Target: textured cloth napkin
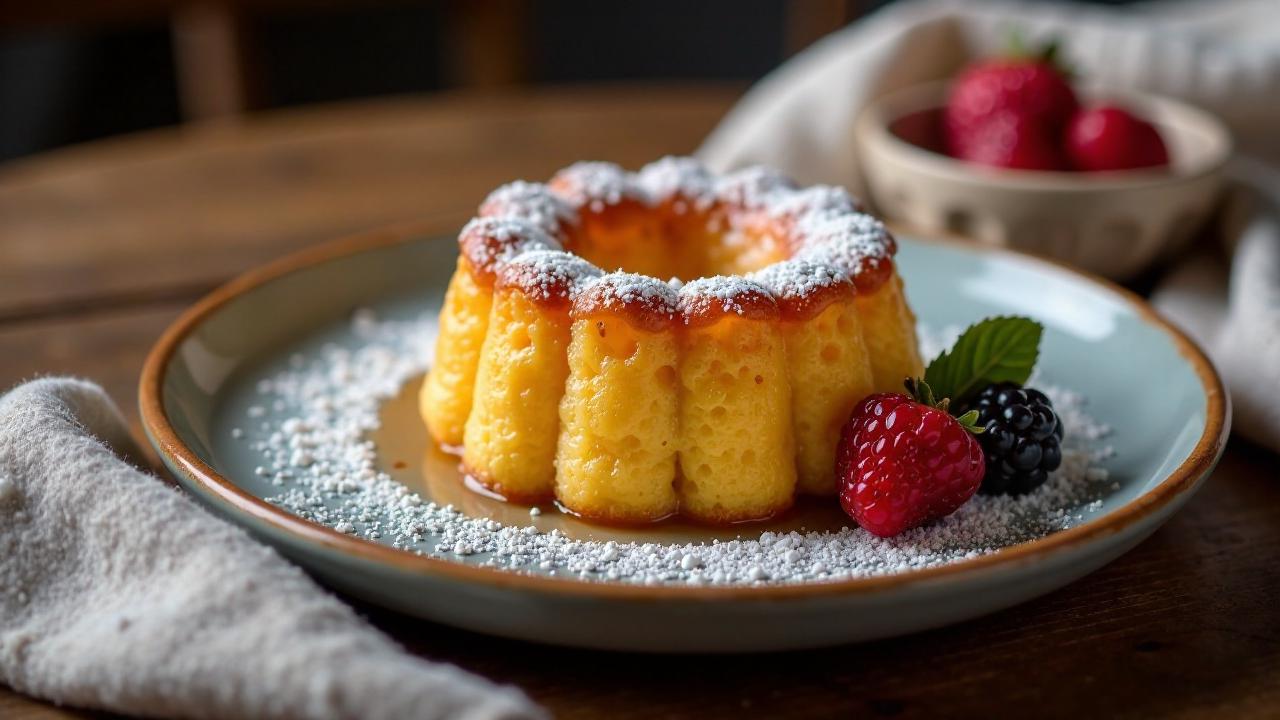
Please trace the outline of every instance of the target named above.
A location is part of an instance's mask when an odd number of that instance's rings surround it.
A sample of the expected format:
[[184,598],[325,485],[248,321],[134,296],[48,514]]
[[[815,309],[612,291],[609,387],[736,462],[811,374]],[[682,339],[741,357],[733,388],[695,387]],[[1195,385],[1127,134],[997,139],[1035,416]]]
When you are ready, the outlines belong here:
[[972,58],[999,51],[1012,27],[1032,38],[1054,37],[1063,40],[1066,59],[1080,75],[1103,87],[1134,88],[1182,98],[1216,113],[1231,127],[1243,159],[1234,162],[1229,173],[1234,185],[1231,208],[1212,237],[1223,238],[1223,247],[1202,248],[1167,277],[1153,296],[1158,308],[1189,331],[1210,353],[1231,391],[1237,431],[1280,452],[1280,182],[1280,16],[1278,0],[1199,0],[1143,3],[1122,8],[1042,3],[928,1],[895,4],[819,42],[759,82],[712,133],[698,153],[710,166],[723,171],[761,162],[781,168],[802,181],[840,184],[862,192],[852,130],[856,116],[869,100],[901,87],[948,78]]
[[138,455],[116,407],[96,385],[71,378],[30,381],[0,397],[0,681],[22,692],[72,705],[146,716],[182,718],[405,718],[487,720],[545,717],[519,691],[495,686],[451,666],[430,663],[409,655],[295,567],[239,529],[212,517],[186,496],[123,461],[116,453]]

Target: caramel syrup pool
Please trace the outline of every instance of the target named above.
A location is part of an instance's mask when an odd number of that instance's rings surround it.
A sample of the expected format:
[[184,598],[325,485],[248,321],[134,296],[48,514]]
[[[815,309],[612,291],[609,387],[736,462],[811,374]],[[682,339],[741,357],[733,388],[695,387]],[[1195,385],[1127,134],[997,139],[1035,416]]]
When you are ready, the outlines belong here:
[[531,515],[529,506],[506,501],[469,483],[460,471],[458,457],[443,450],[432,441],[419,414],[417,398],[422,381],[421,375],[404,384],[399,393],[383,403],[380,409],[380,427],[370,435],[377,448],[380,467],[394,479],[420,495],[425,501],[451,506],[470,517],[491,519],[504,525],[537,527],[542,532],[558,530],[567,537],[582,540],[648,543],[693,543],[758,537],[762,532],[836,531],[853,525],[834,498],[800,497],[793,508],[770,519],[718,527],[698,524],[679,518],[670,518],[653,524],[623,527],[594,523],[562,510],[553,503],[538,505],[540,515]]

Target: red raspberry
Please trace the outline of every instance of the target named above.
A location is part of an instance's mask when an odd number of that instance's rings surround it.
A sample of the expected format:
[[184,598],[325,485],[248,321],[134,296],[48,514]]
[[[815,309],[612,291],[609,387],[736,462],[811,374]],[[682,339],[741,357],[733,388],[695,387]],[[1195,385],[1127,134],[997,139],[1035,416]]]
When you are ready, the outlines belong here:
[[1051,48],[1041,57],[996,58],[970,65],[952,84],[943,115],[944,133],[948,154],[967,161],[1002,167],[1045,170],[1065,170],[1066,164],[1061,148],[1066,125],[1080,105],[1065,75],[1053,62],[1053,53]]
[[869,396],[856,409],[842,430],[836,465],[838,488],[843,509],[861,526],[877,536],[889,537],[954,512],[978,490],[984,474],[984,458],[980,444],[961,424],[943,410],[919,403],[902,394],[886,393]]
[[1084,171],[1104,171],[1166,166],[1169,160],[1166,147],[1157,129],[1151,124],[1118,107],[1101,106],[1080,111],[1072,118],[1067,131],[1067,152],[1074,169]]

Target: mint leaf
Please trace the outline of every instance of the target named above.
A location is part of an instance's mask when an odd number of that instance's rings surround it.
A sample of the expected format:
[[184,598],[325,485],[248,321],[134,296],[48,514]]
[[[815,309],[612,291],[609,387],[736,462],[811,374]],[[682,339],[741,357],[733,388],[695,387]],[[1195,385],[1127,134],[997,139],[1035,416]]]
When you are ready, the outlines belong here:
[[929,364],[924,379],[938,398],[950,398],[952,403],[962,403],[968,396],[989,384],[999,382],[1025,383],[1036,363],[1043,325],[1024,317],[993,317],[975,324],[966,329],[949,351],[945,351]]

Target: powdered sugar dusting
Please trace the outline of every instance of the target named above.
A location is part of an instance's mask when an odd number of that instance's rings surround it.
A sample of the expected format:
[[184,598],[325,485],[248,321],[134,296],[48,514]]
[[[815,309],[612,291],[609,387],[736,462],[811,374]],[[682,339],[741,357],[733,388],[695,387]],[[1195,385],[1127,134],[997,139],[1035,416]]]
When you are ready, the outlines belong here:
[[[820,185],[799,189],[789,177],[764,166],[752,167],[717,178],[694,158],[667,156],[632,174],[609,162],[578,162],[558,172],[549,185],[517,181],[495,190],[481,206],[482,218],[471,221],[460,236],[465,253],[477,266],[495,271],[522,252],[534,249],[562,250],[564,238],[560,237],[564,225],[579,222],[578,213],[585,208],[598,213],[627,199],[652,207],[670,201],[675,212],[708,211],[719,202],[724,207],[761,212],[787,222],[796,256],[815,264],[825,264],[851,278],[878,267],[895,253],[894,242],[880,222],[860,211],[859,203],[840,187]],[[782,283],[782,290],[794,296],[805,284],[802,278],[783,277],[790,269],[769,277]],[[735,222],[733,211],[715,215],[716,223]],[[809,281],[820,281],[819,274],[810,273]],[[727,311],[735,309],[731,300]]]
[[692,203],[695,208],[705,211],[716,199],[716,179],[696,158],[667,156],[644,167],[637,175],[638,184],[646,191],[653,202],[660,203],[677,198],[682,201]]
[[574,225],[579,220],[572,207],[553,193],[545,184],[522,181],[514,181],[498,188],[488,195],[480,207],[480,215],[520,219],[528,221],[549,235],[559,238],[562,225]]
[[616,311],[631,308],[642,308],[651,313],[662,315],[669,319],[674,319],[678,311],[679,298],[676,290],[667,283],[645,275],[620,271],[616,271],[604,275],[590,285],[590,302],[602,308]]
[[499,274],[499,283],[505,287],[518,287],[533,298],[546,300],[555,297],[573,297],[603,273],[595,265],[573,254],[555,250],[533,250],[522,253],[506,263]]
[[829,264],[822,264],[796,259],[776,263],[747,276],[769,290],[775,298],[782,300],[794,300],[806,298],[819,290],[836,286],[849,284],[848,277]]
[[685,284],[679,289],[680,309],[686,318],[702,315],[711,312],[742,315],[746,314],[748,303],[761,297],[771,297],[769,291],[757,282],[741,276],[715,276],[695,280]]
[[717,196],[723,200],[745,208],[756,209],[771,209],[782,200],[795,192],[796,184],[791,178],[772,168],[764,166],[753,166],[724,176],[717,185]]
[[502,243],[529,241],[546,245],[558,245],[554,238],[523,218],[504,216],[498,217],[482,217],[474,218],[466,224],[460,234],[464,236],[473,234],[487,237]]
[[833,266],[851,278],[855,278],[864,271],[877,267],[882,262],[891,258],[895,249],[894,241],[882,222],[867,214],[856,213],[832,215],[806,215],[798,221],[802,231],[802,243],[795,257],[804,260]]
[[[433,316],[411,321],[383,320],[362,310],[345,331],[342,340],[293,357],[286,367],[250,381],[256,385],[256,406],[278,409],[267,417],[245,418],[243,437],[227,441],[245,443],[259,454],[262,473],[280,491],[269,500],[296,515],[345,533],[421,554],[515,572],[572,576],[586,581],[640,584],[731,586],[798,584],[902,573],[981,556],[1073,526],[1101,505],[1099,499],[1112,485],[1099,461],[1111,452],[1097,443],[1109,431],[1085,413],[1085,400],[1077,393],[1046,387],[1065,425],[1063,464],[1038,491],[1018,498],[976,496],[950,517],[886,540],[851,525],[838,531],[754,532],[746,525],[738,539],[700,543],[610,542],[576,539],[538,529],[539,516],[531,514],[527,524],[503,524],[431,502],[396,481],[377,466],[377,449],[369,438],[379,422],[379,405],[423,369],[437,330]],[[656,292],[655,286],[614,275],[620,294]],[[933,354],[949,332],[933,333],[923,330],[925,354]]]
[[604,210],[608,206],[615,205],[626,199],[649,203],[650,199],[643,189],[636,181],[634,176],[613,163],[601,162],[578,162],[558,172],[551,182],[551,186],[576,208],[587,207],[596,212]]
[[804,215],[825,216],[845,214],[863,213],[863,208],[860,202],[842,188],[828,185],[815,185],[798,190],[783,193],[779,199],[771,204],[774,212],[782,216],[799,217]]
[[559,241],[525,219],[505,217],[477,217],[466,224],[459,235],[460,248],[474,267],[496,272],[503,265],[521,253],[532,250],[561,250],[562,246]]

